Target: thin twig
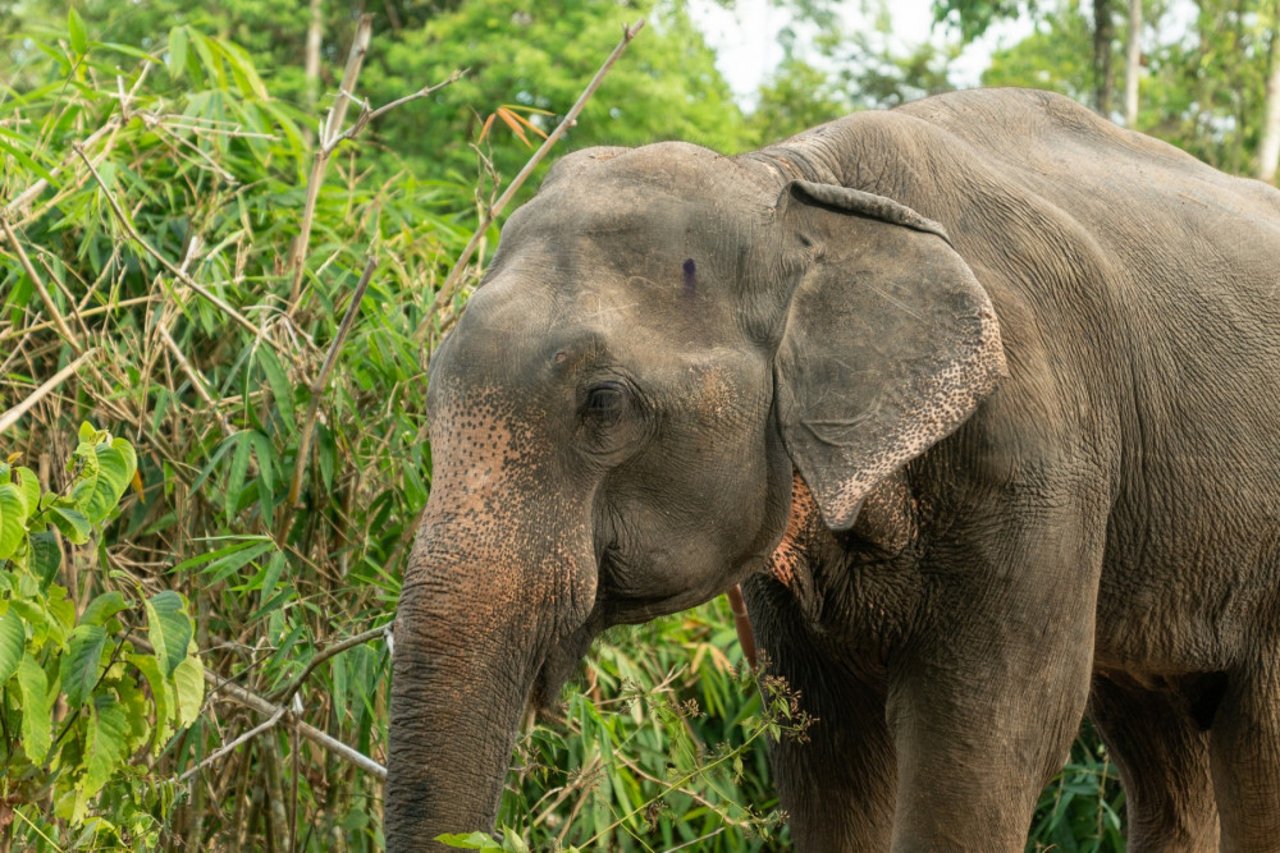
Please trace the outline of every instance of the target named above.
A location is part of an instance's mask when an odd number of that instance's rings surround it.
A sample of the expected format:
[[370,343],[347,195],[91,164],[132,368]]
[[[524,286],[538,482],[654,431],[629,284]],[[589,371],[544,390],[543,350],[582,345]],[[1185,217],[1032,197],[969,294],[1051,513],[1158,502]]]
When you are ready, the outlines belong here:
[[546,139],[488,211],[466,245],[445,281],[437,291],[415,336],[418,341],[422,341],[429,329],[438,306],[447,304],[462,281],[467,266],[489,227],[540,163],[569,128],[576,124],[577,118],[606,75],[645,24],[644,18],[623,29],[623,37],[603,63],[564,118]]
[[13,248],[21,266],[26,273],[44,304],[61,337],[69,344],[76,353],[81,353],[83,349],[78,339],[70,329],[54,303],[48,290],[32,264],[18,237],[5,217],[0,216],[0,229]]
[[326,163],[331,152],[326,145],[342,125],[349,102],[348,94],[353,92],[371,39],[373,14],[365,14],[360,17],[351,46],[340,90],[321,130],[321,137],[317,146],[308,179],[303,211],[298,236],[295,240],[289,266],[294,271],[289,302],[291,312],[299,299],[315,209]]
[[376,109],[371,109],[366,101],[352,126],[346,131],[324,144],[325,156],[330,156],[342,142],[351,140],[369,124],[392,110],[418,99],[426,97],[443,88],[456,82],[467,73],[467,69],[453,71],[448,78],[439,83],[426,86],[417,91],[387,103]]
[[19,404],[0,415],[0,435],[9,428],[41,399],[70,376],[87,360],[97,352],[96,348],[90,348],[40,386]]
[[287,708],[280,707],[265,721],[247,731],[227,744],[219,748],[209,755],[198,764],[184,772],[175,780],[179,783],[183,783],[239,746],[275,726],[280,719],[286,714]]
[[343,651],[388,634],[391,628],[390,624],[368,630],[327,647],[314,656],[299,675],[285,687],[270,696],[270,700],[282,704],[287,704],[293,697],[309,676],[320,664]]
[[[291,723],[302,736],[325,749],[352,763],[382,780],[386,780],[386,768],[369,757],[295,717]],[[213,688],[213,693],[223,695],[245,706],[267,715],[287,713],[287,709],[270,702],[256,693],[222,678],[207,668],[204,672],[205,681]],[[154,649],[145,639],[131,635],[130,640],[135,646],[150,654],[154,654]]]
[[73,143],[72,147],[85,163],[104,194],[117,219],[133,241],[139,245],[154,258],[174,277],[217,307],[246,329],[253,333],[255,337],[278,351],[277,345],[263,335],[262,331],[227,302],[197,282],[166,258],[146,241],[134,227],[105,183],[96,169],[78,144]]
[[[84,318],[149,302],[156,299],[154,294],[122,300],[117,302],[78,311],[80,318]],[[55,321],[48,321],[28,326],[10,329],[0,333],[0,343],[18,337],[25,337],[36,332],[47,330],[56,326]]]
[[162,339],[182,369],[191,381],[197,394],[217,417],[225,435],[229,436],[235,432],[227,418],[220,410],[205,386],[206,381],[190,363],[165,326],[161,325],[158,329]]
[[337,333],[332,341],[321,369],[310,385],[311,396],[299,441],[292,480],[282,518],[277,534],[277,541],[283,542],[298,506],[321,397],[336,361],[338,353],[355,319],[361,302],[377,265],[377,258],[371,254],[353,294]]

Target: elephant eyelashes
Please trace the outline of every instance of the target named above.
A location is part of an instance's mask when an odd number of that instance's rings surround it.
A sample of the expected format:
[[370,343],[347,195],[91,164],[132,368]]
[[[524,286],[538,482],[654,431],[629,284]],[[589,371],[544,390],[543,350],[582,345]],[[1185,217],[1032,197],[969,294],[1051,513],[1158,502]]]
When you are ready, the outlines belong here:
[[592,387],[587,393],[583,414],[600,425],[611,425],[619,420],[627,404],[625,387],[615,382],[607,382]]

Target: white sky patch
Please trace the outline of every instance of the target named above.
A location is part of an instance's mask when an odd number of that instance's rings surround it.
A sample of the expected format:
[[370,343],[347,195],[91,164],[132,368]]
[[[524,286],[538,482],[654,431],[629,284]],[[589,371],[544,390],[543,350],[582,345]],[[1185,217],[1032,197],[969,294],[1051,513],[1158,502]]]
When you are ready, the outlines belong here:
[[[717,65],[732,89],[738,102],[749,109],[754,103],[756,91],[783,59],[783,51],[778,39],[780,33],[792,20],[788,13],[775,7],[767,0],[737,0],[735,10],[726,10],[710,0],[694,0],[690,4],[691,17],[705,34],[710,45],[717,52]],[[981,72],[988,67],[992,52],[1000,47],[1015,43],[1033,30],[1031,22],[1025,19],[997,23],[982,39],[969,45],[951,67],[951,78],[959,87],[979,86]],[[893,0],[890,4],[895,51],[905,55],[912,46],[928,40],[940,45],[948,41],[946,27],[933,25],[931,0]],[[841,5],[841,16],[849,28],[873,26],[873,16],[864,11],[862,2],[847,2]]]

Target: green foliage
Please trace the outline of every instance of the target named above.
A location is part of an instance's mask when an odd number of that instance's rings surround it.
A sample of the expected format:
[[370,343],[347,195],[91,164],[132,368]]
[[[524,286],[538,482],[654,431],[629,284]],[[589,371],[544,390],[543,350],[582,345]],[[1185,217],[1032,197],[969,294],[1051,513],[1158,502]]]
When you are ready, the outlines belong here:
[[[44,491],[34,470],[0,464],[0,495],[6,495],[6,524],[17,524],[16,534],[6,534],[0,573],[0,764],[3,768],[0,801],[15,807],[22,824],[44,839],[59,834],[50,821],[59,820],[94,843],[156,843],[169,812],[133,795],[131,783],[138,777],[129,760],[150,745],[154,756],[166,742],[152,734],[191,723],[203,697],[203,679],[182,682],[172,677],[150,678],[147,670],[158,670],[156,656],[138,646],[134,632],[145,625],[150,636],[165,635],[176,644],[170,650],[184,666],[202,671],[190,643],[191,623],[184,598],[170,590],[147,597],[142,589],[117,574],[103,580],[104,584],[126,583],[97,595],[78,614],[66,586],[51,582],[63,563],[56,541],[48,548],[55,511],[82,518],[85,536],[100,536],[136,472],[136,458],[131,443],[82,423],[71,459],[68,487],[56,494]],[[161,781],[155,793],[171,805],[174,794]],[[171,697],[180,696],[175,715]]]

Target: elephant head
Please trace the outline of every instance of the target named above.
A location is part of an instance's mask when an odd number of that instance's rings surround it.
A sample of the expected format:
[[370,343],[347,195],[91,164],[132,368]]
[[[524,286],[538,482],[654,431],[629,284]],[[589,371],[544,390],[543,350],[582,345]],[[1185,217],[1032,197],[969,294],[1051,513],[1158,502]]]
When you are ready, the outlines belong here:
[[665,143],[631,150],[590,149],[561,160],[536,197],[508,220],[496,258],[458,325],[432,359],[428,395],[434,470],[431,495],[405,577],[396,630],[386,830],[390,850],[419,849],[437,834],[491,827],[517,727],[527,705],[551,703],[595,635],[612,624],[640,622],[702,603],[764,566],[787,526],[794,471],[807,483],[829,528],[852,527],[862,500],[882,479],[954,430],[993,387],[1004,366],[997,324],[987,296],[939,226],[891,200],[818,180],[797,180],[761,157],[730,158],[687,144]]

